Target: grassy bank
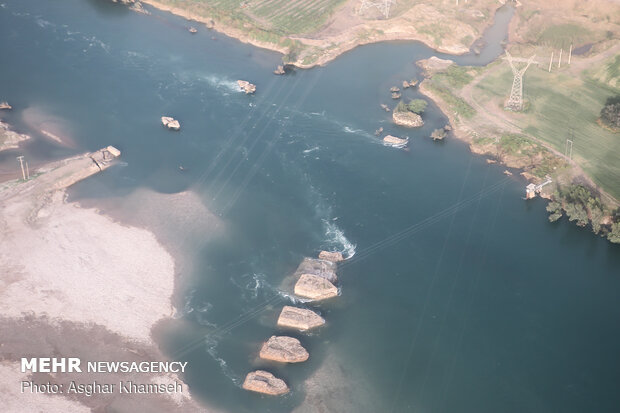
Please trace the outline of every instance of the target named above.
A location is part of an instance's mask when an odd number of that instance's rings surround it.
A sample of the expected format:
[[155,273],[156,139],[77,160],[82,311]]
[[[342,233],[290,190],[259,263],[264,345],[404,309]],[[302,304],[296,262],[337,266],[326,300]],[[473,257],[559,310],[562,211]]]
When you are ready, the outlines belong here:
[[452,112],[457,118],[461,117],[466,119],[470,119],[475,116],[476,110],[462,98],[459,95],[460,90],[466,85],[470,83],[478,73],[480,69],[463,67],[452,65],[445,70],[435,73],[426,85],[433,93],[447,104]]
[[452,121],[456,135],[470,142],[472,152],[488,155],[510,167],[522,169],[524,177],[539,183],[549,175],[555,182],[544,189],[543,195],[551,200],[549,206],[550,220],[554,221],[563,216],[580,226],[586,227],[614,242],[620,242],[620,212],[617,208],[620,197],[620,133],[599,123],[600,112],[610,97],[620,95],[619,82],[620,58],[612,53],[606,53],[607,58],[584,60],[572,66],[554,67],[551,72],[542,67],[532,66],[523,77],[525,110],[517,113],[505,110],[504,105],[513,84],[512,70],[506,62],[498,61],[484,68],[459,67],[455,65],[429,73],[429,78],[423,82],[423,90],[428,91]]
[[[601,110],[608,98],[620,93],[620,89],[611,85],[617,80],[616,56],[612,62],[606,62],[600,66],[576,75],[567,68],[561,71],[555,70],[550,73],[542,67],[531,67],[524,77],[525,112],[511,116],[511,121],[526,133],[546,143],[562,153],[567,153],[567,139],[573,142],[572,157],[594,181],[598,185],[616,199],[620,199],[620,139],[617,133],[600,126],[597,121]],[[510,68],[505,64],[500,70],[486,77],[474,87],[473,98],[478,101],[491,101],[500,108],[512,86],[513,75]],[[605,84],[598,79],[609,79]],[[570,141],[568,151],[570,155]]]

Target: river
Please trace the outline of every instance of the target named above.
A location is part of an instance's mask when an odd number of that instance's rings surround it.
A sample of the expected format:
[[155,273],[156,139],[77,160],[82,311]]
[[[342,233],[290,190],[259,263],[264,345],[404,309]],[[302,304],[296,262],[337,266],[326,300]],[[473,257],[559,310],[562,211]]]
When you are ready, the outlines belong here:
[[[548,223],[544,200],[523,201],[525,181],[518,176],[506,177],[500,165],[490,165],[457,140],[436,143],[427,137],[447,120],[431,102],[419,130],[397,128],[378,104],[391,104],[389,88],[421,74],[414,62],[434,54],[420,43],[398,42],[362,46],[322,67],[275,77],[271,72],[281,57],[201,28],[191,36],[184,19],[149,8],[149,17],[100,0],[0,0],[0,97],[15,107],[4,119],[34,137],[21,150],[33,165],[113,144],[123,152],[120,164],[71,188],[70,199],[123,213],[122,199],[143,188],[162,193],[196,192],[205,206],[222,220],[225,229],[221,235],[182,243],[187,283],[178,289],[176,322],[163,331],[158,341],[169,357],[189,361],[186,379],[196,399],[227,412],[287,412],[304,405],[305,383],[327,365],[332,367],[319,385],[326,411],[375,412],[615,412],[620,404],[620,248],[566,222]],[[282,305],[289,301],[277,288],[303,258],[334,247],[352,257],[340,270],[341,296],[316,306],[328,323],[314,334],[298,335],[311,355],[309,362],[287,366],[264,365],[255,360],[261,342],[276,332],[275,320]],[[247,371],[264,366],[286,380],[293,392],[282,398],[262,397],[239,388]],[[498,56],[504,29],[489,34],[489,47],[480,55],[455,58],[460,63],[483,64]],[[411,138],[408,151],[383,146],[373,134],[381,126],[388,133]],[[183,127],[177,134],[164,129],[158,118],[166,113],[177,118]],[[235,80],[244,78],[258,85],[255,97],[238,93]],[[169,226],[170,242],[184,239],[183,228]],[[6,169],[18,151],[2,152],[1,166]],[[39,133],[42,128],[64,140],[63,146]],[[416,90],[405,90],[405,98],[420,97]]]

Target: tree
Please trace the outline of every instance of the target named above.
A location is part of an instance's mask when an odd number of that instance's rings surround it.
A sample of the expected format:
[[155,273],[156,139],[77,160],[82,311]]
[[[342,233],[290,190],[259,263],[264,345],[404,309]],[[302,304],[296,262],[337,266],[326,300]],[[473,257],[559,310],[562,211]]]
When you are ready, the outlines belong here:
[[612,224],[611,229],[611,230],[607,236],[609,241],[613,243],[620,243],[620,222]]
[[592,195],[589,189],[582,185],[576,184],[578,185],[571,185],[565,193],[565,197],[569,202],[574,203],[579,203],[585,206],[588,202]]
[[601,121],[606,125],[612,128],[620,128],[620,95],[616,95],[618,96],[608,98],[605,105],[601,111],[600,116]]
[[589,220],[587,212],[583,205],[578,203],[568,203],[565,208],[566,213],[570,221],[576,221],[576,224],[581,227],[586,226]]
[[587,205],[589,212],[592,229],[594,233],[599,233],[601,229],[601,222],[604,216],[604,210],[599,200],[591,197],[588,201]]
[[552,201],[547,205],[546,209],[550,214],[548,218],[550,222],[554,222],[561,218],[563,214],[560,202]]
[[407,110],[417,114],[422,114],[425,110],[427,106],[427,102],[425,100],[419,99],[414,99],[409,102],[406,106]]

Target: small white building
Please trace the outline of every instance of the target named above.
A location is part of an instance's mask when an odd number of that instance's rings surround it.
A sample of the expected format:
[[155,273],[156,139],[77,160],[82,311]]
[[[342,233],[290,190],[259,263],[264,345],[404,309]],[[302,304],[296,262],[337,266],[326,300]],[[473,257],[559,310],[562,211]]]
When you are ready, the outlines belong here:
[[531,183],[526,186],[526,199],[531,199],[536,197],[536,185],[533,183]]

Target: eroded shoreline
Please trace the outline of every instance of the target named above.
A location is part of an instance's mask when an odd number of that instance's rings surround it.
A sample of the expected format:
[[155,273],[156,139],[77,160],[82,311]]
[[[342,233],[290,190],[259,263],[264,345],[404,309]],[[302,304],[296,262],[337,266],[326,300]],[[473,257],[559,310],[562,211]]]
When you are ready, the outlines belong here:
[[[446,45],[434,45],[433,37],[427,33],[418,31],[410,24],[409,19],[421,11],[412,9],[404,15],[388,20],[369,20],[363,23],[359,23],[338,33],[320,38],[316,37],[290,36],[291,40],[300,42],[307,47],[316,49],[311,62],[301,58],[283,62],[301,69],[307,69],[318,66],[323,66],[359,46],[390,41],[418,41],[439,53],[458,55],[467,54],[470,50],[470,46],[454,41]],[[169,12],[175,15],[204,24],[208,28],[245,43],[286,55],[292,52],[290,48],[271,42],[265,42],[254,38],[244,31],[182,8],[169,5],[157,0],[141,0],[141,2],[163,11]],[[454,30],[459,32],[459,36],[472,38],[472,43],[482,33],[477,33],[469,26],[465,24],[457,24]]]

